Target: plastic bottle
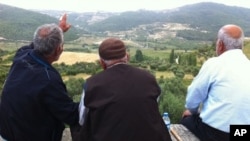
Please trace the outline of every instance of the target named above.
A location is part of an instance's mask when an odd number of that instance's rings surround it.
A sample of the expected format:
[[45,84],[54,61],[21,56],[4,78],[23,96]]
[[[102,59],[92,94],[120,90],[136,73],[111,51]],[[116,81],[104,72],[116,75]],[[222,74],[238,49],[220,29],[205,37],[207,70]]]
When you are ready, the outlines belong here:
[[164,112],[163,115],[163,119],[167,129],[170,130],[171,121],[170,120],[169,116],[167,112]]

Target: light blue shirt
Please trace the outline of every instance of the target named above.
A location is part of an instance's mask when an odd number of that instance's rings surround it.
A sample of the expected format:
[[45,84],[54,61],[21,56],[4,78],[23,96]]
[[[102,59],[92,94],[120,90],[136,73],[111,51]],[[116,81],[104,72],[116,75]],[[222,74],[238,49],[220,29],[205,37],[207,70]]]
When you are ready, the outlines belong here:
[[210,126],[229,133],[230,128],[230,124],[250,124],[250,62],[240,49],[234,49],[225,52],[217,57],[211,58],[206,61],[201,68],[198,74],[188,88],[188,90],[185,107],[192,111],[197,110],[200,104],[202,104],[200,111],[200,116],[202,119],[202,121]]

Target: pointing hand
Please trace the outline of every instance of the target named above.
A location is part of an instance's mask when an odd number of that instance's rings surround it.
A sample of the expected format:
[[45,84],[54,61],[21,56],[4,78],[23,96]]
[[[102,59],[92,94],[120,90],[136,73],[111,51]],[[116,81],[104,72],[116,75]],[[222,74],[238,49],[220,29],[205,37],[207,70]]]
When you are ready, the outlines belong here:
[[67,14],[65,14],[60,18],[59,22],[59,26],[62,30],[63,32],[67,32],[68,30],[71,26],[71,25],[67,23]]

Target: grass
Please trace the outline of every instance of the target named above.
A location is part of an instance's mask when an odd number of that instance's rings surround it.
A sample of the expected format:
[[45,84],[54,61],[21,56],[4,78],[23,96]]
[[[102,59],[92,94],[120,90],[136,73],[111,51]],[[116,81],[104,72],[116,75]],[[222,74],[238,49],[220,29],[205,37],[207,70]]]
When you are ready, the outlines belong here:
[[170,78],[174,77],[174,76],[173,72],[168,72],[156,71],[155,73],[155,77],[158,78],[162,77],[166,78]]

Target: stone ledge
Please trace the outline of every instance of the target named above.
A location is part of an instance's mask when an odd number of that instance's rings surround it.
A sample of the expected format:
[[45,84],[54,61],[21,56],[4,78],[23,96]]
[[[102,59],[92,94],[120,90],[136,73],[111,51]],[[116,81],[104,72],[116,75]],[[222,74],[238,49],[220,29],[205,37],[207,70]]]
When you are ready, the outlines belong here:
[[180,124],[172,124],[171,126],[171,130],[170,132],[172,140],[173,141],[201,141],[192,133],[184,126]]
[[70,130],[69,128],[65,128],[63,133],[62,140],[63,141],[72,141]]
[[[201,141],[192,133],[184,126],[180,124],[172,124],[171,127],[170,136],[171,134],[172,141]],[[71,134],[70,135],[70,130],[69,128],[65,128],[65,129],[63,133],[62,141],[72,141]]]

